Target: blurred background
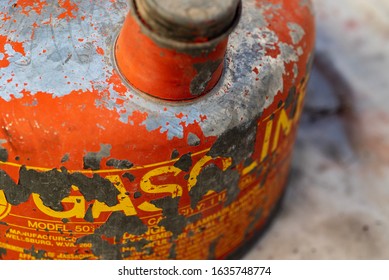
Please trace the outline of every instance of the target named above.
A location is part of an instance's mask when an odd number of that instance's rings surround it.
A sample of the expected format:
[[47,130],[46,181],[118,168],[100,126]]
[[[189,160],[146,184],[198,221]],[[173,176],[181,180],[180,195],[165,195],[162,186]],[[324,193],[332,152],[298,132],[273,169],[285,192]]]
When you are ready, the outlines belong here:
[[278,215],[266,233],[245,256],[245,259],[389,259],[389,0],[313,0],[316,14],[317,29],[316,56],[295,149],[291,176],[283,205]]

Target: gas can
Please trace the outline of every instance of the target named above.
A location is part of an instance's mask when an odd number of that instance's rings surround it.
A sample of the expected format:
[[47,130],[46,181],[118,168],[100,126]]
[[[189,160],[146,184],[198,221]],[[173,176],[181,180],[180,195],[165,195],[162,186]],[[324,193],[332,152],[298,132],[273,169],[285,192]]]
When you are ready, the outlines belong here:
[[8,0],[0,4],[0,259],[221,259],[231,257],[240,248],[264,229],[281,198],[287,181],[297,126],[301,114],[314,46],[314,21],[311,3],[307,0],[212,0],[207,1],[105,0]]

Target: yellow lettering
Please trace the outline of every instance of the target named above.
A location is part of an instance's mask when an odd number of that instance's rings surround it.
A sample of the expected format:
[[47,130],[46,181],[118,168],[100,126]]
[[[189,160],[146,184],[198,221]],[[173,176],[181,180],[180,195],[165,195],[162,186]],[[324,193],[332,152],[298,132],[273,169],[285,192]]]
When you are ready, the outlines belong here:
[[149,202],[145,201],[147,202],[144,202],[138,206],[139,209],[143,211],[150,212],[157,212],[161,210],[161,209],[157,207],[153,204]]
[[206,164],[207,163],[213,159],[212,157],[206,155],[200,159],[193,167],[190,173],[190,176],[188,182],[188,191],[189,191],[195,186],[197,182],[197,178],[200,173],[202,169]]
[[258,162],[256,161],[253,162],[248,166],[242,170],[242,174],[240,175],[244,176],[251,172],[253,170],[258,166]]
[[154,226],[158,224],[161,220],[161,217],[157,217],[159,218],[150,218],[148,221],[148,225],[150,226]]
[[[189,191],[195,186],[197,182],[197,178],[204,166],[213,159],[212,157],[205,155],[194,165],[190,173],[189,179],[188,182],[188,191]],[[223,170],[224,171],[228,169],[232,164],[232,159],[230,158],[222,158]],[[208,195],[212,193],[214,193],[214,191],[210,191],[205,195]]]
[[7,201],[4,193],[3,190],[0,190],[0,220],[8,215],[11,209],[11,206]]
[[143,176],[140,183],[140,186],[142,190],[148,193],[171,193],[173,198],[178,196],[182,196],[182,188],[180,185],[176,184],[171,184],[155,185],[151,183],[151,178],[153,177],[171,173],[173,173],[176,177],[181,171],[182,170],[173,166],[164,166],[166,167],[161,167],[150,171]]
[[266,125],[266,127],[264,139],[261,155],[261,162],[265,159],[268,154],[269,149],[270,141],[271,136],[273,127],[273,120],[269,120]]
[[274,152],[278,146],[281,128],[283,131],[284,135],[288,135],[290,133],[292,122],[288,117],[286,111],[283,109],[282,109],[278,120],[274,138],[273,140],[273,144],[272,151]]
[[92,210],[92,214],[93,218],[98,218],[102,212],[107,212],[122,211],[128,216],[137,215],[136,210],[130,198],[126,193],[127,192],[122,181],[118,175],[114,175],[110,176],[106,176],[105,178],[112,182],[115,187],[120,191],[119,195],[117,196],[118,200],[118,204],[114,206],[110,207],[104,203],[97,201],[93,204]]
[[[170,193],[173,198],[178,196],[182,196],[182,187],[177,184],[169,184],[155,185],[151,182],[151,178],[157,176],[173,173],[176,177],[182,170],[173,166],[164,166],[166,167],[161,167],[150,171],[143,176],[140,182],[140,186],[143,191],[154,194],[159,193]],[[137,207],[144,211],[153,212],[162,210],[149,202],[144,202]]]
[[28,227],[38,229],[44,230],[59,231],[67,231],[66,225],[54,223],[48,223],[37,221],[31,222],[33,221],[28,220]]
[[[70,196],[66,198],[65,198],[60,202],[67,203],[71,203],[75,206],[70,210],[66,211],[56,211],[44,205],[38,194],[32,193],[32,197],[37,207],[45,214],[51,217],[59,218],[63,219],[64,218],[70,218],[72,217],[83,218],[85,214],[85,200],[83,196]],[[72,186],[73,189],[76,189],[76,187]]]

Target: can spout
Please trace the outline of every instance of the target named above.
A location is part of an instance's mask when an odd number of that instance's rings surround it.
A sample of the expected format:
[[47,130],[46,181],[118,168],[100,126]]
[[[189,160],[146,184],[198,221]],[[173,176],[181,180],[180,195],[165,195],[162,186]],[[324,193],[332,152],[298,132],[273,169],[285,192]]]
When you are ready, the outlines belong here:
[[186,100],[195,98],[209,92],[217,83],[222,73],[229,35],[238,22],[241,11],[241,0],[210,0],[206,1],[174,0],[159,1],[153,0],[130,0],[130,11],[126,18],[115,46],[115,56],[117,65],[122,75],[133,87],[152,96],[167,100]]

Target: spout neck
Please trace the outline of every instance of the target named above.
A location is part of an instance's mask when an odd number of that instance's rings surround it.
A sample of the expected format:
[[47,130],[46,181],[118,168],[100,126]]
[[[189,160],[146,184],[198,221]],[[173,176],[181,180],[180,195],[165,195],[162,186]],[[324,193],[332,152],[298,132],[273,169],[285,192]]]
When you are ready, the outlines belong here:
[[115,48],[115,57],[118,68],[124,78],[134,87],[142,92],[158,98],[175,101],[192,99],[208,93],[217,83],[221,76],[223,70],[224,60],[228,42],[228,36],[239,21],[241,10],[241,2],[237,0],[212,0],[204,1],[174,0],[169,1],[143,0],[130,0],[130,11],[127,16],[118,37]]

